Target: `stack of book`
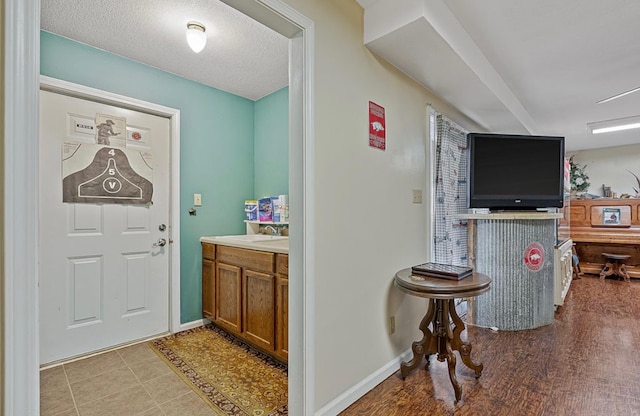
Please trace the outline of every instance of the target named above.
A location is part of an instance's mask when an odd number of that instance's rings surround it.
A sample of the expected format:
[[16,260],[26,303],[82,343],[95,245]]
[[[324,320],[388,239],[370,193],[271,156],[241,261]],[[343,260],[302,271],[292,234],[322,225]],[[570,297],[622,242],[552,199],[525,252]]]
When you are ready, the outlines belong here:
[[473,273],[473,268],[464,266],[459,266],[429,262],[411,267],[412,274],[417,275],[453,280],[461,280],[472,275]]

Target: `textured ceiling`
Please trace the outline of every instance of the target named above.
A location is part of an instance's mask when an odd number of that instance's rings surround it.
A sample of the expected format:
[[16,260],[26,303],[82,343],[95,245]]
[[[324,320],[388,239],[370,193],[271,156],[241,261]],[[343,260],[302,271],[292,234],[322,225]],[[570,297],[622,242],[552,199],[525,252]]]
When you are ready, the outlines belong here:
[[[164,0],[135,0],[119,1],[97,0],[41,0],[41,28],[46,31],[72,39],[230,93],[250,99],[256,100],[288,85],[288,39],[223,3],[218,0],[194,0],[186,1]],[[192,52],[185,41],[186,24],[190,21],[198,21],[206,26],[207,44],[204,50],[198,54]]]
[[[637,23],[640,7],[638,0],[536,0],[357,0],[365,9],[365,42],[368,47],[457,108],[487,130],[497,132],[564,135],[567,139],[567,150],[574,150],[640,143],[640,130],[634,130],[594,136],[589,133],[586,123],[640,115],[640,91],[601,105],[597,101],[640,86],[640,27]],[[183,2],[172,0],[101,1],[93,0],[41,0],[41,25],[43,29],[249,99],[255,100],[288,85],[288,40],[218,0],[194,0]],[[207,26],[208,44],[202,53],[196,55],[187,46],[185,36],[186,22],[198,20]]]

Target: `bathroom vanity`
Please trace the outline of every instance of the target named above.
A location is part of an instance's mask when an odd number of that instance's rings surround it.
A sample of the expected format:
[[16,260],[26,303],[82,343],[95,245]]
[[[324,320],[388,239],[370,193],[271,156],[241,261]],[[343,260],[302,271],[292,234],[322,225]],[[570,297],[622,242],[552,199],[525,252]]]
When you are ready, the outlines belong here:
[[286,364],[288,357],[288,237],[257,235],[240,235],[238,236],[204,237],[200,239],[202,247],[202,302],[203,314],[217,326],[238,337]]

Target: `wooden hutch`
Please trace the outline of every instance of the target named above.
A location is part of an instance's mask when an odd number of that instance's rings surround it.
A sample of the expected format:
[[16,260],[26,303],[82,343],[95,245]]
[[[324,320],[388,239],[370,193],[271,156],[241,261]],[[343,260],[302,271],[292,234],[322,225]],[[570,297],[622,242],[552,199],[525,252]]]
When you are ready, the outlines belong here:
[[631,277],[640,278],[640,199],[624,198],[602,198],[598,199],[572,199],[570,203],[570,234],[580,260],[581,269],[584,273],[599,274],[604,265],[603,253],[626,254],[632,257],[626,262],[628,272]]

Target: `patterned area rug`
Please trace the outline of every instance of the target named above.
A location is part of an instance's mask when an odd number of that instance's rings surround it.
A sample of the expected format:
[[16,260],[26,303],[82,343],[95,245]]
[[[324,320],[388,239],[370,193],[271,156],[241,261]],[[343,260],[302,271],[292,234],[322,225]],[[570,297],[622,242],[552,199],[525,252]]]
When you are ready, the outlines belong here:
[[181,332],[161,339],[148,342],[150,346],[180,376],[221,415],[262,416],[287,415],[288,389],[287,366],[260,352],[213,326],[205,326]]

